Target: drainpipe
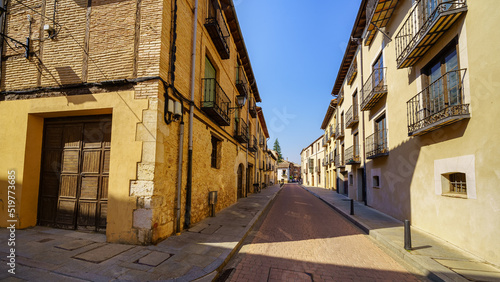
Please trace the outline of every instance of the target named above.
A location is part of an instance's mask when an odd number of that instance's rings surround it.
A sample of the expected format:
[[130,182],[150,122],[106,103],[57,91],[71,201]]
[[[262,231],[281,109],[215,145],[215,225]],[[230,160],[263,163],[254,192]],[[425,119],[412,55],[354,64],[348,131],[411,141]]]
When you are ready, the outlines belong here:
[[[365,111],[361,111],[362,119],[362,133],[363,155],[363,166],[362,189],[362,195],[364,204],[367,205],[367,201],[366,172],[366,146],[365,141],[366,143],[365,134]],[[363,64],[363,48],[362,46],[363,36],[360,38],[354,38],[356,41],[360,49],[360,62],[361,66],[360,70],[361,88],[361,93],[363,94],[364,92],[364,87]],[[359,102],[358,105],[360,104]]]
[[190,227],[191,215],[192,175],[193,155],[193,131],[194,101],[195,79],[196,46],[197,36],[197,29],[198,7],[198,0],[195,0],[194,9],[193,32],[193,36],[191,60],[190,96],[190,105],[189,122],[188,161],[187,175],[186,196],[186,209],[184,227],[186,229]]

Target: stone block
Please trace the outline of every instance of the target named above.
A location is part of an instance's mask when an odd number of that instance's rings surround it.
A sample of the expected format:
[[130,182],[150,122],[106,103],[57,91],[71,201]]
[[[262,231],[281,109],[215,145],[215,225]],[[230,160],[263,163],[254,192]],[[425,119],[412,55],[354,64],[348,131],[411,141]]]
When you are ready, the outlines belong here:
[[136,181],[131,181],[130,188],[130,196],[152,196],[154,187],[154,182],[152,181],[144,181],[138,180]]
[[143,229],[151,229],[152,223],[152,218],[153,210],[149,209],[138,209],[133,212],[133,227]]

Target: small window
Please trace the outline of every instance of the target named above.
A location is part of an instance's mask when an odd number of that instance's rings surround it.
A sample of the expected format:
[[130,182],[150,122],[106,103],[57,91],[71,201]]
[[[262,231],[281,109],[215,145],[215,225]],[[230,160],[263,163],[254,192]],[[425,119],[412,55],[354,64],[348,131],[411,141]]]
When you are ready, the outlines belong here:
[[349,176],[349,185],[353,185],[353,176],[351,173]]
[[380,181],[379,176],[373,176],[373,187],[375,188],[379,188],[380,186]]
[[221,140],[218,138],[214,136],[212,136],[211,139],[212,150],[211,157],[211,167],[214,168],[220,168],[221,150]]
[[452,173],[442,174],[442,180],[443,194],[450,194],[463,195],[467,196],[467,191],[466,174],[457,172],[456,173]]

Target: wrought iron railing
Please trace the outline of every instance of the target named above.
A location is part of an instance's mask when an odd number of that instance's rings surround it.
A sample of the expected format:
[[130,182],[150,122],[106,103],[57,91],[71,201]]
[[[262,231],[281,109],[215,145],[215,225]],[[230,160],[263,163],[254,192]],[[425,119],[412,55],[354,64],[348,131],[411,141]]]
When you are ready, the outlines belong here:
[[337,124],[335,132],[335,139],[340,139],[338,138],[344,137],[344,128],[343,124]]
[[351,106],[346,113],[346,120],[345,127],[348,128],[352,126],[356,123],[358,122],[358,108],[356,104],[352,106]]
[[212,116],[221,125],[227,126],[230,122],[229,113],[230,100],[226,94],[214,78],[203,78],[203,91],[202,102],[201,106],[203,110]]
[[388,155],[389,151],[388,152],[387,135],[388,133],[386,128],[385,130],[379,131],[371,135],[366,138],[366,157],[369,158],[373,158],[385,155]]
[[334,159],[334,160],[335,167],[344,167],[345,165],[345,159],[343,159],[341,155],[336,155]]
[[244,119],[242,118],[236,118],[235,121],[235,136],[241,143],[245,143],[249,141],[249,135],[248,126]]
[[256,118],[257,111],[256,108],[256,103],[254,97],[252,97],[254,96],[250,97],[249,102],[249,109],[250,115],[254,118]]
[[402,64],[421,40],[423,38],[429,33],[438,18],[444,13],[451,14],[456,10],[459,11],[466,7],[466,0],[418,0],[409,14],[406,20],[396,35],[395,40],[397,64],[399,68]]
[[463,82],[466,69],[460,70],[452,71],[448,72],[427,87],[407,102],[408,133],[411,135],[417,131],[430,127],[431,129],[442,123],[449,124],[449,118],[460,118],[469,114],[469,104],[464,104],[463,89]]
[[258,148],[257,139],[255,136],[253,136],[250,138],[249,145],[249,150],[253,152],[256,152]]
[[339,92],[337,96],[337,102],[339,106],[340,106],[343,100],[344,96],[344,92],[343,87]]
[[248,82],[246,77],[245,74],[243,66],[237,66],[236,69],[236,86],[238,90],[239,93],[248,97]]
[[345,163],[348,164],[356,164],[360,163],[360,157],[359,146],[354,146],[354,145],[346,149],[345,154]]
[[205,23],[205,27],[206,27],[212,39],[212,40],[222,59],[228,59],[230,51],[230,33],[219,5],[217,0],[209,0],[208,14]]
[[356,76],[358,71],[357,66],[357,61],[355,58],[352,62],[347,74],[346,79],[347,77],[347,84],[351,86]]
[[387,92],[386,68],[376,68],[378,69],[373,69],[373,71],[369,78],[366,81],[363,86],[363,90],[361,93],[361,109],[370,109],[376,101],[380,99],[380,95]]

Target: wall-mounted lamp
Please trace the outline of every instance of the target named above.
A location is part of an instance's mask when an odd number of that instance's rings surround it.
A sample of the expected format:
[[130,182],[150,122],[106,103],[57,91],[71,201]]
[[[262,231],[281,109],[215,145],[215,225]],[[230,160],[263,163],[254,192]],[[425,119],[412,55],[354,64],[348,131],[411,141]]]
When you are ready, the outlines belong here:
[[182,107],[180,102],[170,99],[168,99],[167,102],[167,112],[165,113],[166,117],[166,119],[168,122],[169,123],[172,121],[178,121],[180,118],[182,114]]
[[242,108],[245,105],[247,97],[246,95],[238,95],[237,97],[236,95],[237,101],[237,106],[235,107],[231,107],[229,108],[230,112],[233,110]]

